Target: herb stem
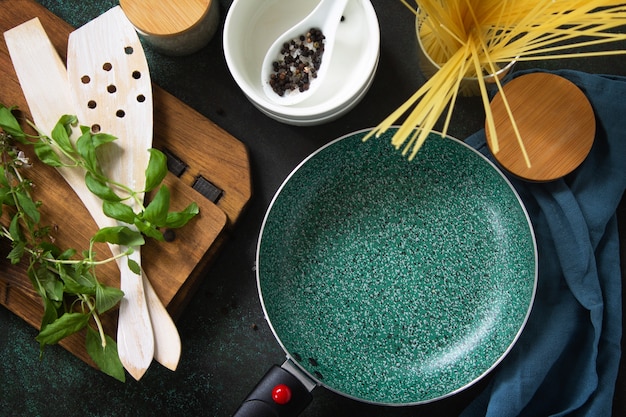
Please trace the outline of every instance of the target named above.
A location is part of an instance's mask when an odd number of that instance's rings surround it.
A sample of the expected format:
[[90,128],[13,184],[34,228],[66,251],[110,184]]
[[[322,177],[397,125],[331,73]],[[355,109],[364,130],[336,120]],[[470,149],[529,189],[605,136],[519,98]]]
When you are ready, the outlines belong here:
[[95,307],[91,301],[90,297],[84,294],[81,294],[80,297],[83,302],[88,306],[90,313],[94,320],[96,324],[101,341],[101,345],[103,349],[106,347],[106,340],[105,333],[103,328],[102,323],[96,311]]

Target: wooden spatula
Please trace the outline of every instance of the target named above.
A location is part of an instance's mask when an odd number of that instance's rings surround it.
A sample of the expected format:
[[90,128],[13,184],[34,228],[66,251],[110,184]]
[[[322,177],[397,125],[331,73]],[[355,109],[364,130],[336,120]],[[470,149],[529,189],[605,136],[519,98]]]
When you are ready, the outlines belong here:
[[[152,147],[152,92],[148,66],[135,29],[118,6],[111,9],[70,34],[68,44],[67,74],[78,118],[95,132],[103,131],[112,134],[118,138],[114,145],[103,147],[98,159],[109,178],[140,191],[145,187],[145,172],[149,159],[148,149]],[[131,375],[138,380],[148,368],[154,353],[153,333],[142,279],[125,263],[120,263],[121,288],[126,295],[120,304],[117,341],[120,358]],[[140,247],[134,247],[130,259],[141,265]],[[130,198],[127,202],[137,213],[141,208],[141,203]],[[143,193],[138,197],[143,201]]]

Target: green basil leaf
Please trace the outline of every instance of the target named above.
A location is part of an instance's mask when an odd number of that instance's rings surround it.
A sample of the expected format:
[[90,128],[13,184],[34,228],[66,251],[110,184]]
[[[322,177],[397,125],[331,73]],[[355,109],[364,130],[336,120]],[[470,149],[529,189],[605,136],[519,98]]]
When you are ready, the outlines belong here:
[[38,210],[36,205],[28,195],[21,191],[17,191],[15,194],[20,205],[25,214],[35,223],[39,223],[40,219],[40,214]]
[[80,284],[94,289],[98,282],[93,274],[89,272],[90,265],[86,264],[77,264],[73,267],[75,268],[75,273],[76,281]]
[[51,138],[54,143],[66,153],[71,155],[75,155],[75,150],[71,142],[69,137],[71,132],[65,124],[58,122],[53,129],[51,133]]
[[110,201],[117,202],[121,201],[121,198],[115,194],[115,192],[103,182],[95,177],[88,171],[85,176],[85,181],[86,185],[91,192],[101,199],[105,201]]
[[10,190],[7,189],[0,186],[0,217],[1,217],[3,213],[3,209],[4,205],[9,203],[11,201],[9,197],[10,195]]
[[57,279],[53,276],[48,276],[46,280],[42,283],[45,290],[48,299],[54,301],[62,301],[63,299],[64,287],[63,282]]
[[10,187],[6,174],[5,170],[3,166],[0,166],[0,185],[8,190]]
[[100,370],[106,374],[122,382],[125,382],[125,372],[119,356],[116,343],[113,339],[106,335],[105,336],[105,345],[103,346],[99,333],[92,328],[88,326],[85,345],[88,353]]
[[199,209],[198,205],[194,201],[182,211],[178,212],[170,212],[167,216],[166,227],[171,228],[179,228],[185,225],[194,217],[199,213]]
[[100,172],[94,144],[92,135],[90,131],[85,131],[76,141],[76,148],[78,153],[83,159],[86,165],[88,170],[92,172]]
[[90,316],[88,313],[65,313],[54,321],[42,328],[36,339],[42,345],[49,345],[58,343],[62,339],[83,329],[88,323]]
[[8,108],[0,104],[0,127],[8,134],[12,136],[17,139],[24,138],[25,135],[21,127],[12,112],[12,108]]
[[113,227],[101,228],[91,239],[95,242],[104,242],[126,246],[140,246],[144,244],[145,240],[140,232],[132,230],[125,226],[117,226]]
[[123,298],[124,294],[120,289],[100,284],[96,285],[96,309],[99,314],[103,313],[115,306]]
[[68,136],[71,136],[72,130],[72,126],[76,126],[78,122],[77,116],[75,115],[71,115],[68,114],[61,116],[58,122],[57,123],[65,128],[66,132],[67,132]]
[[141,275],[141,268],[139,264],[137,262],[130,258],[128,258],[127,262],[129,269],[133,272],[138,275]]
[[42,285],[41,286],[40,276],[45,276],[46,272],[45,268],[40,265],[39,266],[35,265],[31,265],[27,270],[28,277],[35,291],[41,296],[43,300],[47,300],[47,295]]
[[170,194],[169,189],[165,186],[161,186],[161,187],[152,200],[148,205],[143,213],[142,218],[146,221],[159,227],[165,226],[169,209],[170,201]]
[[59,157],[53,149],[48,143],[38,142],[33,145],[35,153],[40,161],[47,165],[55,167],[59,167],[63,165]]
[[67,294],[78,295],[78,294],[95,295],[95,291],[96,283],[94,278],[90,279],[90,275],[85,276],[81,273],[80,268],[58,268],[59,275],[64,283],[64,289]]
[[12,218],[12,219],[9,226],[9,232],[13,241],[16,242],[20,242],[24,241],[24,237],[20,227],[19,225],[19,221],[20,217],[19,214],[15,214]]
[[65,294],[76,295],[80,294],[89,295],[95,295],[96,291],[96,287],[89,287],[82,285],[72,277],[68,276],[64,279],[65,287]]
[[146,180],[145,191],[148,192],[159,186],[167,174],[167,157],[159,150],[152,148],[148,150],[150,153],[150,157],[148,166],[145,172]]
[[[12,194],[10,189],[4,188],[0,186],[0,202],[3,206],[5,205],[13,207],[15,206]],[[0,213],[2,213],[2,209],[0,206]]]
[[163,241],[165,240],[162,233],[152,224],[148,222],[141,221],[140,219],[135,219],[134,225],[136,226],[138,230],[146,236],[155,239],[159,241]]
[[[59,258],[62,254],[61,250],[55,245],[53,243],[44,241],[40,243],[40,248],[44,251],[46,256],[49,257]],[[48,229],[48,231],[46,231],[44,235],[50,234],[49,233],[49,227],[44,229]],[[69,254],[72,250],[65,251]],[[68,258],[65,259],[69,259],[69,257],[73,256],[73,254],[70,254]]]
[[131,207],[123,203],[119,202],[104,201],[103,206],[103,211],[105,215],[109,217],[129,224],[133,224],[136,215]]
[[117,138],[117,137],[110,134],[102,133],[96,133],[91,136],[92,146],[93,144],[94,149],[96,149],[101,146],[105,144],[110,143],[118,139]]
[[93,291],[95,292],[95,287],[97,286],[98,282],[96,278],[89,270],[91,266],[87,264],[74,264],[74,270],[72,275],[79,284],[94,289]]
[[76,249],[67,249],[67,250],[60,254],[56,256],[57,259],[62,260],[67,260],[73,257],[76,253],[77,252]]
[[14,243],[12,248],[7,257],[11,262],[13,265],[18,264],[21,260],[25,252],[25,243],[20,241]]
[[43,298],[44,304],[44,313],[41,322],[40,329],[45,327],[56,320],[57,320],[58,316],[58,312],[56,304],[46,298]]

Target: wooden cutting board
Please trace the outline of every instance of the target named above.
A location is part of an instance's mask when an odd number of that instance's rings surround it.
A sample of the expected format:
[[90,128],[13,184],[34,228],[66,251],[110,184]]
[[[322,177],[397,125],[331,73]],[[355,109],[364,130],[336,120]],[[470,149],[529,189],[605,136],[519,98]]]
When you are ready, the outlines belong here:
[[[227,236],[230,228],[236,223],[251,197],[251,180],[248,153],[244,145],[212,122],[157,86],[153,86],[154,112],[154,147],[167,153],[170,171],[165,181],[170,188],[172,199],[172,210],[180,210],[195,201],[200,207],[200,214],[182,229],[175,230],[173,241],[161,243],[151,240],[142,249],[143,266],[157,293],[174,318],[180,314],[199,284],[201,277]],[[84,249],[97,227],[78,197],[54,169],[43,165],[31,154],[34,165],[26,174],[36,185],[33,197],[42,202],[42,223],[50,225],[58,246],[63,249],[69,248]],[[34,292],[26,275],[26,265],[12,265],[5,259],[10,247],[8,242],[0,241],[0,303],[38,329],[43,311],[38,295]],[[0,32],[4,32],[35,17],[39,19],[61,57],[65,60],[68,35],[73,30],[71,26],[32,0],[15,0],[2,3],[0,10]],[[0,41],[0,102],[7,106],[17,105],[22,115],[32,120],[3,37]],[[88,363],[93,364],[84,349],[84,334],[79,334],[64,340],[61,345]],[[119,272],[114,262],[98,270],[98,278],[109,285],[119,286]],[[103,319],[106,332],[114,338],[117,319],[117,309],[106,314]],[[111,255],[105,244],[97,248],[102,257]]]

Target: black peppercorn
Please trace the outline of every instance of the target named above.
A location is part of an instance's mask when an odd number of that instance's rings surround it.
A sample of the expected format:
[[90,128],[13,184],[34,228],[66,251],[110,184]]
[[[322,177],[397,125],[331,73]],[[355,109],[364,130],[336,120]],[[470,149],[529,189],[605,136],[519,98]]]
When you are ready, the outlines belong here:
[[273,68],[273,72],[270,76],[269,83],[272,88],[279,96],[283,96],[287,91],[298,91],[303,92],[309,89],[310,85],[310,79],[317,77],[317,71],[321,65],[321,61],[324,50],[324,36],[320,29],[315,28],[311,28],[306,34],[302,34],[288,42],[285,42],[280,52],[281,56],[277,60],[272,63]]

